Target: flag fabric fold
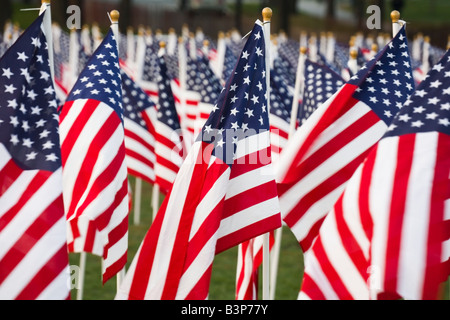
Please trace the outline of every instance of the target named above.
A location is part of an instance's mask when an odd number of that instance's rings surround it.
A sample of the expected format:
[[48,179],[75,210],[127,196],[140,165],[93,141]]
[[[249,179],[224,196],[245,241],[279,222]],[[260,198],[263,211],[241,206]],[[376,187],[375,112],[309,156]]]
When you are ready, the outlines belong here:
[[236,72],[228,81],[200,134],[179,171],[172,188],[166,197],[153,223],[145,237],[135,257],[117,294],[115,299],[206,299],[208,295],[212,264],[216,254],[240,243],[280,227],[281,223],[275,182],[270,159],[270,146],[265,73],[265,47],[262,23],[257,21],[248,39],[235,68]]
[[414,88],[406,36],[404,26],[394,38],[345,85],[319,107],[297,131],[282,152],[276,165],[278,188],[283,219],[293,232],[304,251],[308,250],[316,236],[324,218],[338,198],[348,180],[376,142],[382,137],[396,113]]
[[350,179],[343,193],[325,219],[317,239],[305,258],[305,274],[299,299],[400,299],[439,299],[439,285],[447,279],[450,273],[450,225],[448,204],[450,185],[450,138],[450,51],[441,60],[434,66],[425,79],[404,104],[382,138],[375,146]]
[[0,77],[0,197],[0,300],[33,300],[37,299],[50,300],[69,299],[70,295],[66,227],[62,194],[62,178],[61,155],[59,144],[57,102],[51,76],[46,38],[43,31],[43,22],[44,12],[31,24],[0,59],[0,69],[2,73]]
[[128,238],[128,213],[129,207],[127,173],[122,103],[121,75],[116,42],[112,31],[110,30],[81,73],[61,110],[60,119],[61,153],[63,169],[63,187],[65,211],[68,222],[68,243],[70,252],[88,252],[103,257],[103,283],[108,280],[124,267],[127,258]]
[[121,72],[122,82],[122,88],[125,137],[126,157],[127,166],[129,174],[142,179],[150,184],[155,183],[155,178],[154,165],[156,160],[155,153],[155,132],[153,124],[146,122],[142,114],[144,110],[157,108],[155,104],[151,99],[124,71]]

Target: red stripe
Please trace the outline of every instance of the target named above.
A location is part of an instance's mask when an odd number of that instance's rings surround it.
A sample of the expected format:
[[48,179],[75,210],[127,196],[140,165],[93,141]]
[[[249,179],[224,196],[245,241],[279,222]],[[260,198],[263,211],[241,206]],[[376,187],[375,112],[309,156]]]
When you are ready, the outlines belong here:
[[241,211],[263,202],[277,197],[277,193],[276,186],[275,182],[272,180],[265,183],[246,190],[224,201],[224,208],[223,219],[227,218]]
[[7,226],[34,195],[47,181],[51,177],[52,173],[47,171],[38,171],[34,177],[31,180],[27,186],[25,186],[22,194],[14,205],[0,217],[0,232]]
[[[136,141],[141,145],[142,145],[144,149],[147,149],[152,151],[153,153],[154,147],[150,142],[140,136],[136,133],[126,128],[125,129],[125,137]],[[151,137],[146,137],[149,138],[153,138],[153,134]]]
[[[35,300],[61,273],[64,269],[68,267],[68,262],[67,247],[65,243],[48,261],[36,274],[22,291],[16,298],[16,300]],[[67,292],[69,292],[69,288],[67,288]],[[69,285],[66,282],[65,285]]]
[[[117,129],[121,124],[120,120],[115,112],[112,112],[107,119],[101,126],[101,128],[92,140],[92,141],[89,145],[82,164],[76,179],[73,190],[72,199],[69,207],[67,211],[68,218],[74,215],[79,216],[84,211],[76,208],[85,191],[86,186],[88,186],[91,179],[96,161],[100,158],[99,155],[105,145]],[[118,156],[119,155],[123,156],[119,150]],[[107,173],[101,174],[106,176]],[[92,192],[91,197],[92,199]]]
[[[344,129],[337,135],[316,151],[305,159],[299,158],[300,153],[297,153],[298,160],[303,160],[300,164],[296,159],[297,166],[291,168],[283,182],[286,185],[279,190],[281,195],[289,188],[291,184],[295,183],[320,166],[324,162],[337,152],[380,121],[379,117],[372,111],[370,111]],[[312,145],[313,141],[308,141],[308,144]],[[310,135],[307,140],[311,139]],[[371,146],[367,146],[368,150]]]
[[301,288],[301,290],[309,296],[311,300],[326,300],[326,298],[320,288],[316,283],[309,275],[309,274],[305,273],[303,277]]
[[330,284],[340,300],[352,300],[353,297],[347,289],[345,285],[342,281],[339,275],[334,268],[325,251],[322,241],[320,237],[318,237],[313,247],[314,253],[319,263],[321,268],[327,279]]
[[359,272],[362,278],[367,281],[368,277],[367,268],[369,267],[369,263],[365,256],[363,251],[354,237],[346,222],[344,218],[343,201],[343,197],[342,195],[334,206],[337,230],[339,234],[339,238],[341,239],[343,247],[352,261],[354,266]]
[[29,252],[43,236],[62,218],[64,218],[64,209],[61,195],[54,200],[36,219],[20,237],[10,250],[6,253],[0,261],[1,268],[0,269],[0,285],[7,277]]
[[[101,102],[94,100],[87,100],[82,108],[77,108],[79,109],[77,117],[68,131],[62,142],[61,149],[62,166],[64,167],[73,147],[78,140],[80,135],[82,132],[84,127],[88,121],[94,111]],[[64,122],[65,117],[73,106],[74,101],[65,103],[62,109],[60,120],[60,127],[66,126]]]
[[[16,181],[23,171],[20,167],[17,166],[13,159],[10,159],[0,171],[0,197],[4,195],[4,194],[15,181]],[[1,223],[0,224],[0,231],[1,229]],[[0,220],[1,221],[1,217]]]
[[210,281],[212,270],[212,263],[209,267],[196,284],[192,289],[190,293],[189,292],[185,298],[185,300],[206,300],[208,296]]
[[128,173],[133,176],[139,178],[140,178],[150,184],[154,184],[155,182],[153,178],[152,180],[152,177],[145,175],[142,172],[134,170],[134,169],[129,167],[128,169]]
[[110,279],[123,269],[126,264],[127,260],[127,251],[125,251],[123,255],[116,261],[108,267],[107,267],[102,276],[102,283],[104,284]]
[[[92,185],[91,190],[83,202],[78,209],[78,216],[83,213],[88,206],[98,197],[100,193],[112,183],[113,183],[116,178],[115,174],[119,172],[124,160],[124,148],[122,143],[122,145],[118,152],[112,161],[96,179]],[[87,234],[85,241],[85,246],[84,250],[87,252],[92,252],[97,231],[101,231],[106,228],[116,208],[128,194],[128,188],[125,177],[120,189],[116,191],[115,197],[111,205],[94,220],[90,222],[94,227],[95,231],[91,234],[90,238]]]
[[[149,159],[141,154],[140,154],[135,151],[130,149],[126,149],[126,156],[135,159],[145,165],[152,169],[153,169],[154,165],[154,163]],[[130,165],[128,162],[128,167],[130,167]]]
[[[339,187],[348,180],[364,159],[369,151],[366,151],[357,157],[352,161],[331,176],[316,187],[303,196],[291,210],[283,219],[291,229],[305,214],[315,203]],[[316,215],[324,216],[329,212],[325,211],[323,212],[315,212]],[[308,250],[306,246],[303,250]]]
[[434,176],[431,195],[430,208],[429,233],[428,233],[426,265],[422,299],[427,300],[441,298],[439,290],[441,283],[446,281],[450,271],[449,265],[441,261],[443,242],[450,238],[450,220],[444,221],[445,217],[445,203],[450,197],[449,179],[450,173],[450,157],[448,156],[450,148],[450,140],[447,134],[437,133],[438,137],[438,141],[436,153],[436,165],[434,169]]
[[369,204],[370,196],[370,187],[371,183],[372,175],[374,168],[378,150],[378,144],[376,144],[366,159],[364,164],[362,168],[361,177],[360,187],[358,200],[358,204],[360,215],[361,223],[368,240],[371,241],[373,233],[373,222],[372,218]]
[[283,130],[278,127],[272,126],[271,124],[270,129],[271,134],[275,134],[278,135],[283,138],[288,139],[289,137],[289,133]]
[[148,283],[154,260],[155,253],[161,230],[162,223],[164,222],[164,215],[166,211],[168,201],[170,197],[170,191],[169,194],[165,197],[157,214],[142,242],[139,252],[135,269],[131,283],[129,293],[129,299],[134,300],[143,300],[146,292]]
[[240,270],[238,270],[238,277],[236,283],[236,301],[238,298],[238,292],[240,292],[243,290],[248,290],[248,288],[246,289],[242,289],[243,281],[245,277],[246,263],[246,259],[247,251],[251,249],[250,248],[252,244],[252,240],[250,240],[242,243],[238,248],[238,253],[241,258],[241,265],[242,263]]
[[398,137],[397,162],[393,182],[391,199],[389,224],[387,236],[389,240],[386,245],[385,287],[385,290],[389,292],[397,292],[397,282],[398,268],[403,221],[405,210],[407,191],[412,164],[413,157],[403,155],[410,155],[412,150],[414,150],[415,139],[415,135],[410,134]]
[[[164,156],[169,156],[170,158],[170,155],[162,155],[157,153],[156,158],[156,163],[159,165],[168,169],[176,174],[179,171],[180,167],[180,166],[171,161],[172,160],[167,158]],[[159,176],[159,170],[156,170],[155,174]]]
[[[357,88],[357,86],[349,84],[345,84],[337,94],[335,98],[326,110],[319,121],[315,125],[304,142],[301,146],[293,160],[288,170],[289,174],[287,174],[283,183],[291,182],[299,179],[298,175],[299,175],[297,166],[303,159],[305,155],[323,131],[330,126],[350,109],[359,101],[353,98],[352,95]],[[354,128],[349,132],[349,128],[343,130],[352,138],[357,136],[360,134],[349,134],[358,127],[350,126]],[[363,132],[372,125],[360,125],[358,132]],[[368,114],[373,114],[379,121],[379,119],[371,110]],[[333,144],[331,144],[331,148],[333,148]],[[353,140],[351,139],[347,141]]]
[[202,143],[202,148],[200,148],[194,167],[190,182],[189,188],[186,197],[190,201],[185,201],[184,204],[182,213],[180,217],[179,227],[176,234],[173,249],[171,256],[169,267],[167,271],[167,277],[161,299],[166,300],[171,300],[175,299],[178,287],[184,268],[188,250],[188,245],[192,224],[196,209],[200,200],[200,196],[203,188],[203,183],[207,172],[209,159],[203,159],[203,156],[209,156],[203,154],[203,146],[206,143]]
[[242,242],[250,239],[262,234],[266,233],[275,229],[281,227],[281,220],[279,214],[276,214],[260,220],[252,224],[247,226],[227,235],[223,236],[217,240],[216,251],[216,255]]
[[271,147],[269,147],[247,154],[235,160],[232,165],[231,168],[230,180],[237,177],[241,175],[260,168],[265,166],[271,163]]

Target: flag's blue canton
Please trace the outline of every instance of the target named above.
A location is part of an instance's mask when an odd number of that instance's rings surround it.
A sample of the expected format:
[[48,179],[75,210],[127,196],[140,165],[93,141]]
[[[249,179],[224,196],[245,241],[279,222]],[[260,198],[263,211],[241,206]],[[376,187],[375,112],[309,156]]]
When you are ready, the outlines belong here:
[[59,124],[57,110],[57,102],[50,72],[47,43],[41,28],[43,16],[41,14],[16,42],[3,56],[0,61],[0,141],[6,148],[16,163],[23,169],[56,171],[61,165],[59,134],[58,130]]
[[405,103],[386,133],[387,136],[393,136],[411,133],[421,132],[438,131],[450,135],[450,51],[446,51],[448,52],[442,57],[441,61],[434,65],[423,81],[419,85],[416,90]]
[[296,69],[293,68],[288,61],[280,57],[276,57],[273,61],[273,67],[271,73],[276,72],[278,76],[285,84],[286,87],[290,84],[291,87],[295,86],[296,74]]
[[232,73],[236,64],[238,58],[237,57],[233,52],[231,45],[227,43],[226,46],[225,52],[224,63],[222,74],[222,78],[225,82],[228,81],[228,80]]
[[201,101],[205,103],[214,104],[217,100],[221,91],[222,91],[222,86],[219,79],[217,77],[213,72],[209,66],[209,63],[206,57],[202,57],[197,60],[197,62],[194,69],[190,72],[195,72],[194,85],[194,90],[198,92],[201,97]]
[[412,74],[408,45],[404,26],[383,50],[382,50],[359,71],[348,83],[358,86],[358,88],[352,97],[365,103],[388,125],[391,123],[394,117],[408,97],[414,91],[414,80]]
[[73,101],[79,99],[90,99],[100,101],[114,109],[119,116],[123,121],[121,80],[120,71],[120,66],[118,62],[118,52],[116,42],[112,31],[110,30],[103,41],[88,61],[86,67],[80,74],[66,101]]
[[290,115],[292,107],[293,95],[283,80],[283,76],[281,70],[275,68],[271,70],[271,88],[270,92],[271,94],[270,109],[270,113],[275,115],[283,119],[288,122],[290,121]]
[[155,42],[151,43],[153,44],[146,44],[144,63],[142,79],[145,81],[156,82],[157,77],[160,71],[159,72],[158,59],[157,54],[159,45]]
[[265,71],[265,50],[263,30],[259,24],[255,24],[251,34],[248,39],[241,53],[234,72],[228,81],[226,87],[221,93],[216,104],[213,109],[210,116],[203,127],[202,134],[198,138],[208,143],[214,143],[215,146],[212,154],[221,159],[225,163],[231,165],[235,157],[235,153],[236,143],[241,139],[269,130],[267,106],[266,78]]
[[291,68],[294,72],[294,75],[297,69],[298,63],[300,44],[299,42],[292,40],[288,40],[288,41],[281,43],[278,48],[278,52],[280,56],[281,57],[282,57],[284,61],[288,61]]
[[147,130],[148,128],[144,119],[142,118],[141,111],[151,107],[155,107],[154,103],[148,95],[139,87],[136,84],[125,72],[121,71],[122,82],[123,108],[124,117],[136,123]]
[[300,111],[300,119],[302,124],[323,102],[324,102],[330,97],[344,84],[344,80],[337,73],[325,66],[322,66],[307,59],[305,62],[305,83],[302,104]]
[[162,57],[158,57],[160,73],[157,78],[158,90],[158,106],[159,104],[157,115],[158,120],[172,128],[174,130],[178,130],[181,128],[178,116],[175,105],[175,101],[173,95],[170,84],[170,80],[167,72],[167,68],[164,56],[160,56]]

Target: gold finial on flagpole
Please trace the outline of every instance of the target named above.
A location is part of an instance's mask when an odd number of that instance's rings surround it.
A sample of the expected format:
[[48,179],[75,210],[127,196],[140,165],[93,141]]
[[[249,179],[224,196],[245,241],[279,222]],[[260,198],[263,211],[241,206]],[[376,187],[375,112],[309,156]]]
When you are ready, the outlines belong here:
[[112,10],[110,13],[111,21],[114,23],[118,23],[118,22],[120,15],[119,11],[115,10]]
[[306,54],[307,52],[307,48],[305,46],[301,46],[299,52],[302,54]]
[[358,50],[353,49],[351,50],[350,51],[350,57],[353,59],[357,59],[358,52],[356,51]]
[[166,42],[164,41],[160,41],[159,44],[160,48],[163,49],[166,47]]
[[41,3],[42,4],[49,4],[52,2],[49,0],[42,0]]
[[268,7],[266,7],[262,10],[263,22],[269,22],[271,21],[272,13],[272,9]]
[[400,12],[396,10],[393,10],[390,15],[391,17],[391,19],[393,23],[397,23],[400,19]]

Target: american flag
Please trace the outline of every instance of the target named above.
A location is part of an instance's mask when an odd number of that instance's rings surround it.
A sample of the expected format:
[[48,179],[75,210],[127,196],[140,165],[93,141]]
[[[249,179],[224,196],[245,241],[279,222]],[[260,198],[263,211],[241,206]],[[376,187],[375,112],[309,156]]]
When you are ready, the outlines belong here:
[[88,252],[103,257],[103,283],[108,280],[124,267],[127,258],[128,236],[128,197],[127,168],[125,160],[125,154],[121,80],[116,40],[110,30],[81,73],[61,110],[60,123],[61,148],[63,171],[63,188],[65,209],[69,226],[68,243],[70,252]]
[[167,73],[166,63],[163,54],[158,59],[160,72],[157,79],[158,89],[157,120],[155,124],[155,152],[156,156],[155,169],[155,180],[163,193],[167,193],[171,188],[180,167],[182,163],[185,149],[183,144],[179,117],[175,105],[175,100],[171,88],[170,79]]
[[[185,78],[186,79],[182,79],[181,70],[175,74],[173,72],[171,77],[169,72],[168,74],[171,79],[171,87],[175,100],[175,104],[180,120],[180,125],[182,129],[186,129],[184,133],[184,139],[187,147],[190,147],[194,141],[196,133],[196,122],[199,117],[199,110],[198,105],[201,98],[200,94],[195,89],[195,80],[197,76],[197,67],[195,61],[186,55],[186,51],[182,51],[183,57],[179,57],[180,60],[184,58],[185,68]],[[165,54],[165,60],[168,67],[172,63],[172,69],[175,69],[173,65],[174,61],[169,59]],[[182,86],[182,81],[185,81],[183,90]]]
[[[263,235],[257,237],[241,243],[238,247],[237,270],[235,300],[258,300],[259,268],[263,261]],[[275,240],[273,232],[270,232],[269,239],[269,249],[270,251],[273,247]]]
[[278,160],[280,154],[287,143],[289,137],[290,125],[290,120],[293,97],[292,93],[289,89],[283,77],[278,68],[273,68],[271,71],[271,88],[270,92],[271,96],[270,112],[269,116],[271,136],[271,145],[272,159],[274,163]]
[[280,201],[284,221],[289,226],[304,250],[308,249],[316,236],[324,218],[338,198],[348,180],[373,146],[382,136],[407,97],[412,93],[414,86],[411,71],[407,42],[404,27],[394,38],[347,83],[337,92],[319,107],[297,131],[283,151],[277,163]]
[[[236,72],[229,80],[200,135],[187,156],[170,192],[166,197],[156,217],[138,251],[117,294],[116,299],[207,299],[209,283],[214,255],[242,242],[281,226],[275,181],[271,171],[268,115],[266,95],[264,35],[261,22],[257,21],[237,63]],[[244,68],[248,62],[253,68]]]
[[448,198],[450,165],[450,55],[448,51],[444,58],[435,65],[417,89],[404,104],[382,139],[375,146],[353,175],[333,209],[326,217],[317,239],[305,259],[305,275],[299,299],[375,299],[379,298],[434,299],[439,298],[439,285],[447,279],[450,273],[450,247]]
[[326,66],[313,62],[306,58],[305,65],[305,83],[301,108],[299,108],[299,113],[300,123],[303,124],[306,120],[318,107],[332,96],[344,83],[342,77]]
[[142,116],[141,112],[150,108],[156,108],[155,104],[151,99],[124,71],[121,72],[122,84],[123,108],[125,136],[126,160],[129,174],[138,177],[151,184],[155,182],[154,164],[156,160],[155,153],[155,133],[153,124],[148,125]]
[[1,74],[0,79],[0,199],[0,300],[66,299],[70,297],[66,228],[62,192],[62,173],[58,125],[57,104],[50,71],[46,37],[41,29],[44,14],[41,14],[24,32],[2,57],[0,61]]
[[198,114],[199,116],[196,123],[196,128],[195,132],[198,133],[201,129],[208,118],[214,106],[214,104],[217,100],[223,88],[220,81],[214,73],[211,68],[209,64],[209,60],[205,57],[200,57],[196,62],[196,75],[194,79],[194,90],[200,94],[200,99],[198,103]]

